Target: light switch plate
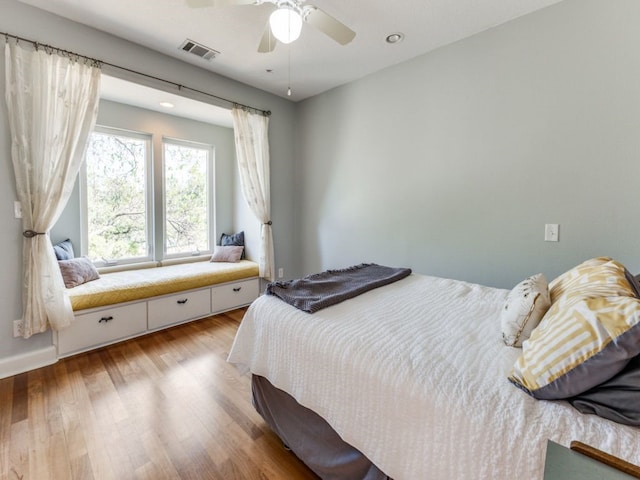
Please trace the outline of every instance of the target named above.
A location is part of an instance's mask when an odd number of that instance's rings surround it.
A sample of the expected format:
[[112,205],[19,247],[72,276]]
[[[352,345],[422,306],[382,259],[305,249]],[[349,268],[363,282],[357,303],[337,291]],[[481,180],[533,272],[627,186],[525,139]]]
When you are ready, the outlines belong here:
[[544,239],[545,241],[554,242],[558,242],[559,240],[559,224],[546,224],[545,227],[545,235]]

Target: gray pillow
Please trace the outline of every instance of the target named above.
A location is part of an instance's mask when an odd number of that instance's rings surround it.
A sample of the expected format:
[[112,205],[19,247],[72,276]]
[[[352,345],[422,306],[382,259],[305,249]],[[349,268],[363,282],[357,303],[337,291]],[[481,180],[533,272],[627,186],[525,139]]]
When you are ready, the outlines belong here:
[[66,288],[72,288],[87,282],[98,279],[100,277],[93,263],[86,257],[81,257],[64,260],[58,262]]
[[[220,240],[220,246],[245,246],[244,235],[244,231],[229,235],[225,233],[222,234]],[[244,248],[240,259],[244,259],[245,257]]]
[[56,255],[57,260],[67,260],[75,258],[73,247],[70,239],[67,239],[53,246],[54,251]]

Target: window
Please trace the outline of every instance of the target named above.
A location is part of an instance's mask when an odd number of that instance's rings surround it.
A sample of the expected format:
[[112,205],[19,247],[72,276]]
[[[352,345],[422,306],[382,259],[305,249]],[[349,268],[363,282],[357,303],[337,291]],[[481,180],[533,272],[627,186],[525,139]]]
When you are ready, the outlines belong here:
[[[210,253],[213,234],[213,150],[211,146],[173,139],[162,138],[160,154],[154,156],[152,151],[153,139],[151,135],[97,126],[90,138],[81,177],[82,205],[82,238],[83,252],[98,266],[133,263],[202,254]],[[161,159],[161,166],[157,165],[154,173],[154,157]]]
[[164,139],[163,143],[165,240],[165,256],[171,256],[189,254],[197,254],[203,251],[211,251],[212,225],[212,197],[210,165],[211,148],[193,143],[170,139]]
[[151,163],[150,147],[151,141],[150,136],[112,129],[98,128],[91,134],[86,154],[83,171],[84,213],[83,243],[87,248],[86,255],[98,265],[103,265],[148,260],[152,258],[151,225],[150,177]]

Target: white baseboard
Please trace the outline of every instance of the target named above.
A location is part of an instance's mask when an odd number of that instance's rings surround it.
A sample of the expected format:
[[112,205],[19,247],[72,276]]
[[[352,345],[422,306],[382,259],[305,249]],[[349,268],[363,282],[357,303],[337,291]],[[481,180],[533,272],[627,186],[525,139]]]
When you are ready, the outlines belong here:
[[51,346],[34,351],[0,359],[0,379],[8,377],[35,369],[53,364],[57,362],[56,346]]

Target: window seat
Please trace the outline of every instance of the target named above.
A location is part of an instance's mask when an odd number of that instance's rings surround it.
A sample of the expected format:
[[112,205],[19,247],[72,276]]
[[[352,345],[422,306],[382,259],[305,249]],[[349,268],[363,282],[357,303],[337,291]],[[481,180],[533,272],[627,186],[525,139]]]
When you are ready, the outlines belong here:
[[216,262],[204,261],[135,270],[102,273],[99,279],[89,282],[67,290],[74,312],[82,310],[169,294],[258,276],[259,268],[257,263],[247,260],[242,260],[236,263]]
[[237,263],[220,263],[204,261],[134,270],[102,273],[100,278],[67,290],[75,315],[75,320],[70,326],[57,331],[53,337],[59,358],[86,351],[182,323],[195,320],[250,304],[259,296],[259,268],[257,263],[244,260]]

